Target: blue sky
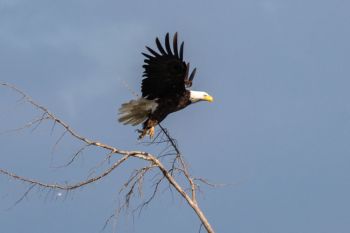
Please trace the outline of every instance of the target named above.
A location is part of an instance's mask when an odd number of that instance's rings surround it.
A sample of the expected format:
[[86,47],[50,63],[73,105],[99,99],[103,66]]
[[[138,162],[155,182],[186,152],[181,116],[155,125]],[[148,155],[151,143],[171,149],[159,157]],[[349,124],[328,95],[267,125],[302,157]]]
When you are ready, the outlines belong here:
[[[197,71],[193,89],[206,91],[215,97],[213,104],[199,103],[168,117],[163,124],[178,141],[194,175],[204,177],[214,182],[231,184],[221,188],[202,187],[203,194],[198,198],[216,232],[262,233],[343,233],[350,231],[350,102],[350,43],[350,2],[342,0],[328,1],[300,0],[174,1],[48,1],[0,0],[0,80],[15,84],[67,122],[83,135],[126,149],[138,149],[158,153],[160,148],[141,145],[136,141],[137,135],[132,127],[120,125],[115,118],[119,105],[134,97],[122,82],[127,82],[131,89],[140,92],[144,45],[154,46],[154,38],[178,31],[181,40],[185,40],[185,57]],[[137,161],[132,161],[103,181],[62,197],[46,190],[35,190],[20,204],[6,211],[26,189],[27,185],[0,176],[0,224],[3,232],[98,232],[120,201],[118,191],[132,169],[140,165]],[[79,146],[66,136],[52,153],[52,148],[61,132],[58,128],[50,135],[52,124],[43,124],[36,130],[0,135],[1,154],[0,167],[47,182],[73,182],[85,179],[92,166],[102,160],[103,153],[96,151],[87,152],[71,167],[61,169],[53,168],[67,161]],[[165,191],[133,221],[131,214],[121,217],[116,226],[112,223],[105,231],[134,232],[198,232],[199,222],[193,212],[177,195]],[[11,91],[0,89],[0,127],[1,131],[21,125],[38,115],[31,108],[17,101],[18,97]]]

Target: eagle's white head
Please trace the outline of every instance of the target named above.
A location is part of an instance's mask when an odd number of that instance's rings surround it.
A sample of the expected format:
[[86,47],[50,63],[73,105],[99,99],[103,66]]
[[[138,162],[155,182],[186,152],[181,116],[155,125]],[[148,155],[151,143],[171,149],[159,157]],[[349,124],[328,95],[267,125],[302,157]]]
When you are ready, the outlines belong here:
[[204,101],[213,102],[213,97],[208,94],[208,93],[200,91],[196,91],[190,90],[190,99],[191,103],[195,103],[200,101]]

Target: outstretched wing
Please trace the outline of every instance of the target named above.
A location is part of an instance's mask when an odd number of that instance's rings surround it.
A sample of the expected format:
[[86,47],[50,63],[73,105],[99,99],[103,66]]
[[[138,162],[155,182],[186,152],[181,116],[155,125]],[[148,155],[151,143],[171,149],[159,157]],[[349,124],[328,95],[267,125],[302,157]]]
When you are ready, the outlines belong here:
[[146,58],[144,61],[145,63],[143,66],[145,70],[144,71],[142,83],[142,96],[148,99],[160,98],[173,96],[182,95],[186,88],[191,86],[196,70],[195,68],[189,77],[189,63],[186,64],[183,60],[183,53],[184,43],[182,42],[180,46],[180,50],[178,50],[177,33],[175,33],[173,40],[173,51],[171,48],[169,36],[167,32],[165,39],[165,48],[163,47],[158,38],[156,38],[156,43],[159,53],[146,46],[150,54],[142,53]]

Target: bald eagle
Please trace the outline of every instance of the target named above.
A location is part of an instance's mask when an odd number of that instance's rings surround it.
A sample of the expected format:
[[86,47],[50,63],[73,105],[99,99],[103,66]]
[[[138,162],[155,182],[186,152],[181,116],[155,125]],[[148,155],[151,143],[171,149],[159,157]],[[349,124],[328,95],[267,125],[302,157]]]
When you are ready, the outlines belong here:
[[126,124],[130,124],[134,126],[143,123],[142,130],[139,130],[139,139],[142,139],[145,135],[154,136],[154,127],[164,120],[168,114],[182,109],[193,103],[204,101],[212,102],[213,98],[207,92],[189,90],[188,88],[192,86],[192,82],[196,72],[196,68],[190,73],[190,64],[185,62],[183,59],[184,42],[182,42],[178,50],[177,32],[173,38],[173,49],[171,49],[169,34],[168,32],[165,37],[165,49],[157,37],[155,41],[159,52],[157,52],[146,46],[150,54],[142,53],[146,58],[143,66],[144,70],[141,88],[142,93],[142,97],[123,104],[119,110],[119,122]]

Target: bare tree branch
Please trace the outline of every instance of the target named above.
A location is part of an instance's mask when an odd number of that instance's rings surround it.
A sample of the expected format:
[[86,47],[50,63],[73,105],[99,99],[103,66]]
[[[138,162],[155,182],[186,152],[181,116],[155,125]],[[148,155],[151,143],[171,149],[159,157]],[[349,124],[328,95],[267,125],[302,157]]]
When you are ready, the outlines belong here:
[[[0,173],[20,181],[30,184],[31,186],[17,202],[22,201],[35,186],[54,190],[55,189],[70,191],[87,185],[95,182],[107,176],[122,164],[132,157],[146,161],[147,165],[136,170],[132,174],[129,179],[124,185],[121,191],[125,191],[125,203],[118,209],[117,214],[119,214],[119,210],[123,208],[128,208],[131,199],[135,192],[142,196],[142,188],[146,174],[157,168],[162,175],[154,184],[154,188],[150,197],[137,208],[141,212],[143,208],[149,204],[154,198],[159,188],[160,183],[165,180],[185,199],[188,204],[194,211],[200,220],[207,232],[213,233],[214,231],[206,217],[198,205],[196,193],[197,191],[197,185],[194,181],[198,181],[209,184],[203,179],[194,178],[190,175],[188,167],[179,149],[175,139],[172,138],[167,130],[160,125],[161,131],[153,141],[148,143],[153,144],[168,143],[170,146],[164,152],[172,148],[176,157],[171,162],[171,167],[167,168],[162,162],[161,159],[165,158],[165,153],[157,156],[151,154],[147,152],[134,150],[123,150],[95,140],[90,139],[80,134],[62,120],[56,116],[46,108],[36,102],[30,97],[22,91],[13,85],[6,83],[0,83],[4,87],[9,88],[21,95],[21,99],[28,103],[41,112],[41,117],[33,120],[17,130],[34,127],[34,129],[40,125],[44,121],[53,121],[52,131],[58,125],[63,128],[63,133],[56,142],[53,149],[54,149],[63,137],[67,133],[77,140],[83,142],[83,147],[76,152],[71,160],[66,165],[70,165],[81,152],[88,147],[91,148],[99,148],[106,151],[107,156],[104,161],[114,155],[122,156],[114,164],[105,170],[99,175],[93,177],[74,184],[66,184],[46,183],[36,180],[24,177],[0,168]],[[182,174],[189,184],[189,193],[186,192],[187,189],[181,186],[175,178],[175,174]],[[106,220],[107,225],[110,219]],[[164,139],[161,133],[165,135]]]
[[128,159],[129,155],[125,155],[115,163],[111,167],[106,170],[100,175],[81,182],[74,184],[69,185],[53,184],[45,183],[37,181],[38,180],[31,179],[17,175],[17,174],[6,171],[7,170],[0,169],[0,173],[21,181],[35,185],[45,188],[57,189],[69,191],[69,190],[73,190],[84,186],[97,181],[111,173],[111,172],[121,164]]

